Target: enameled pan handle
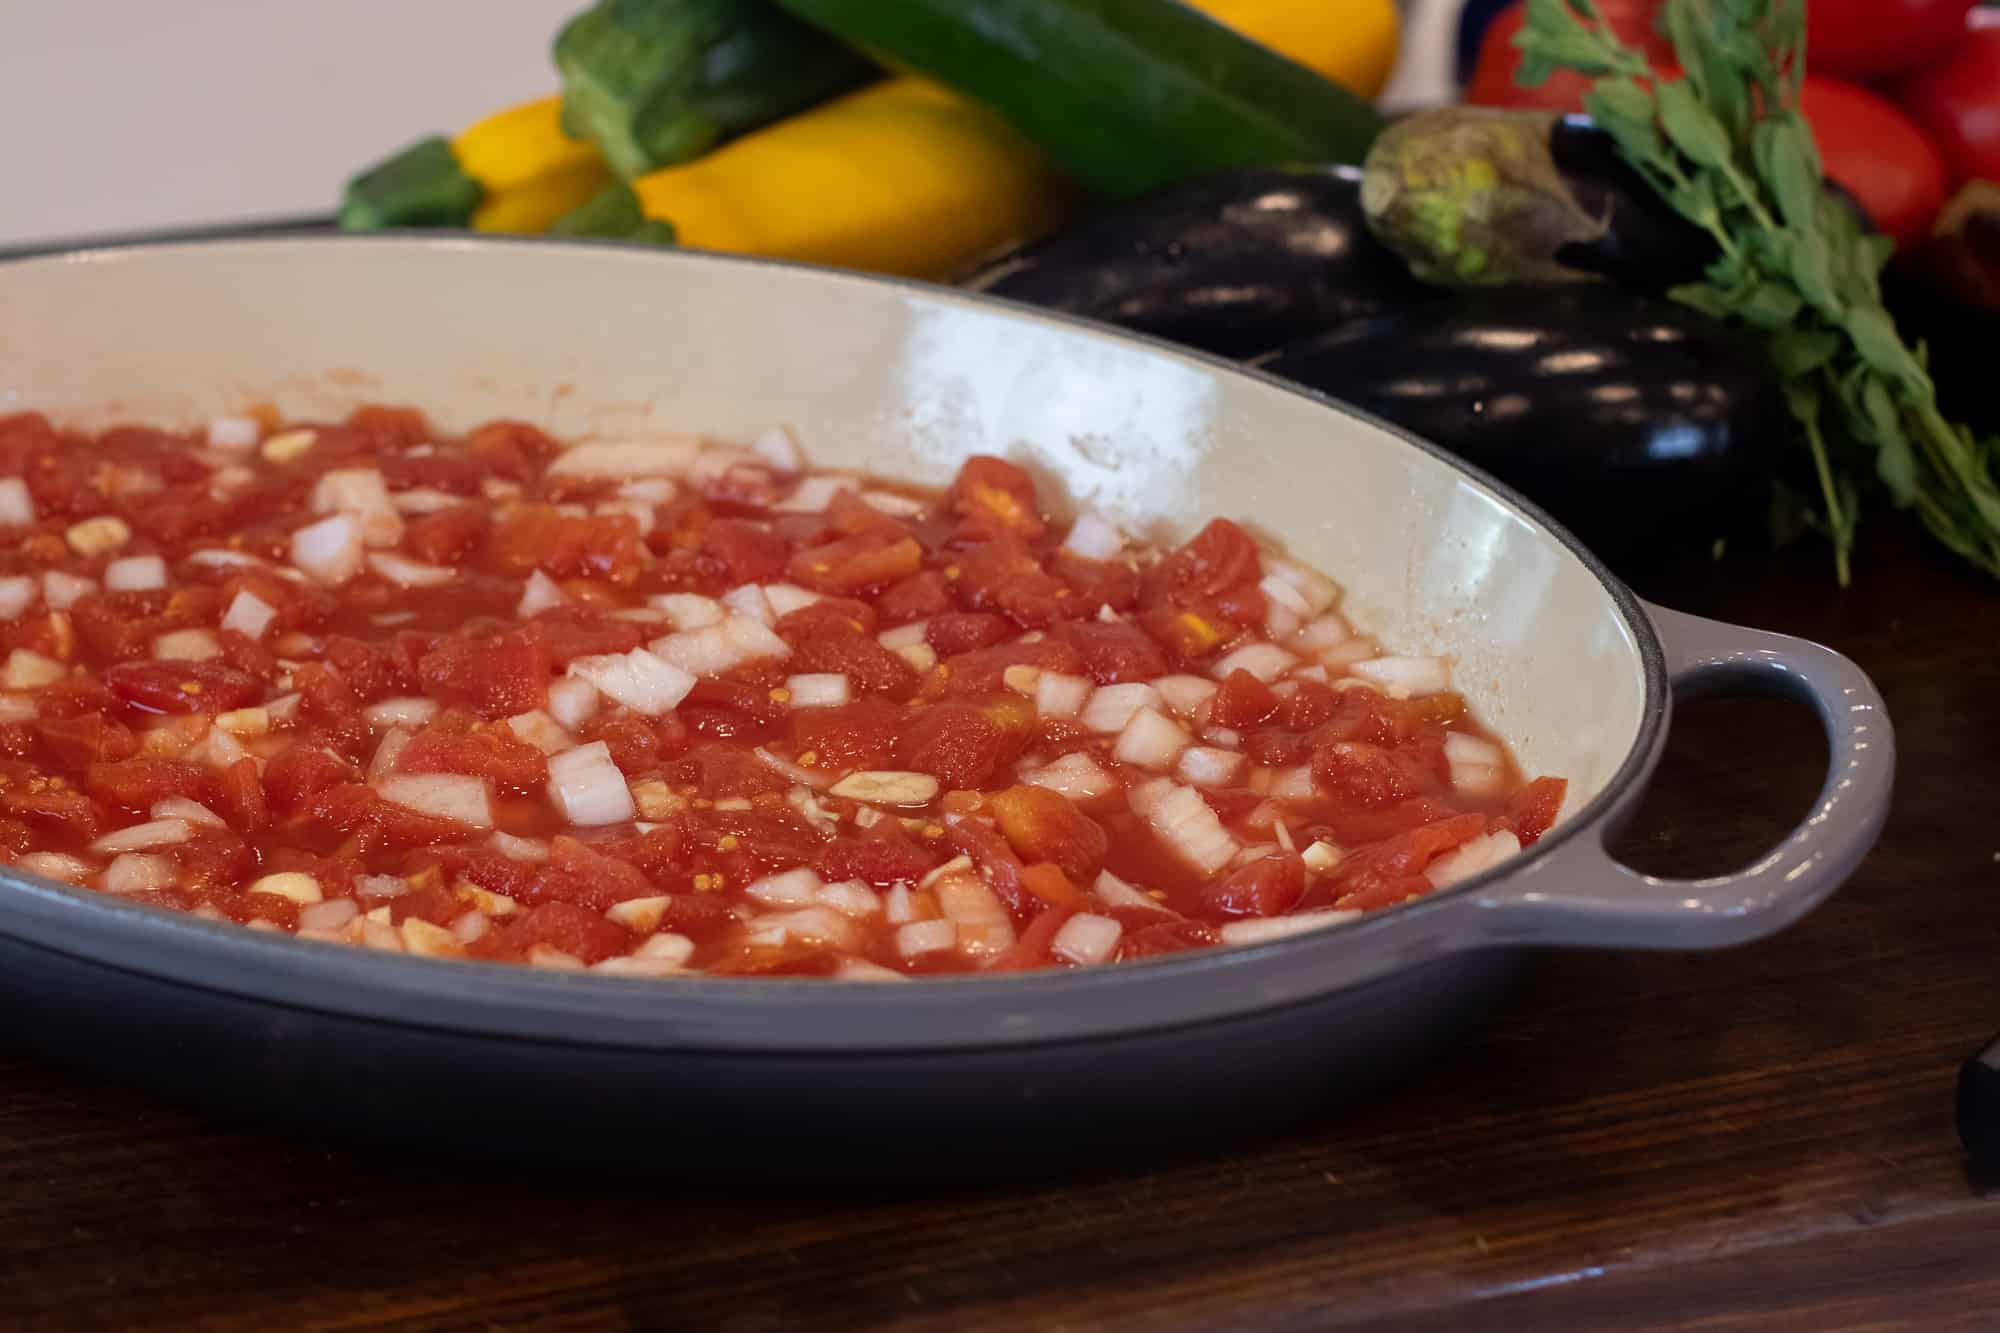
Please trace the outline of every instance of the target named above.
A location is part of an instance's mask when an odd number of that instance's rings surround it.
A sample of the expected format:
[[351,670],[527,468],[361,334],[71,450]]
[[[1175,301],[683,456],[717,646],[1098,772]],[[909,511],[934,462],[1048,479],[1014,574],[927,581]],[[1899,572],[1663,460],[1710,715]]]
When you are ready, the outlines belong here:
[[1768,694],[1808,701],[1820,716],[1829,744],[1829,773],[1809,814],[1774,850],[1736,872],[1696,880],[1644,875],[1612,859],[1603,842],[1612,830],[1602,827],[1555,847],[1527,873],[1503,877],[1480,901],[1486,942],[1632,948],[1693,949],[1722,947],[1764,937],[1794,922],[1822,901],[1849,876],[1876,840],[1889,807],[1895,764],[1893,731],[1879,693],[1858,665],[1813,642],[1711,621],[1648,605],[1647,611],[1659,634],[1675,699],[1742,694]]

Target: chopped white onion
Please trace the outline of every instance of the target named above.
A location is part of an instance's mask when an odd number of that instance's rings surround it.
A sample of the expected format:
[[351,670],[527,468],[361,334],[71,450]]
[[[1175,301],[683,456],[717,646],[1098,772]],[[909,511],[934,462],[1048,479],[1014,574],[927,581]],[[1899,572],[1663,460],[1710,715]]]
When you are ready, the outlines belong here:
[[821,906],[809,906],[790,911],[767,915],[751,922],[747,933],[749,942],[756,944],[781,944],[789,940],[799,940],[842,949],[852,949],[858,942],[858,926],[848,917]]
[[804,466],[804,459],[800,448],[788,427],[780,426],[765,431],[752,442],[751,453],[781,471],[790,472],[800,471]]
[[303,907],[298,914],[299,929],[334,931],[340,930],[360,916],[360,906],[351,899],[329,899]]
[[59,611],[70,609],[78,600],[97,591],[98,586],[95,580],[61,571],[49,570],[43,574],[43,596],[48,608]]
[[352,516],[344,513],[330,516],[301,528],[293,533],[290,544],[291,563],[314,578],[329,584],[343,583],[361,571],[366,554],[360,523]]
[[882,911],[882,897],[869,885],[855,879],[827,885],[818,892],[817,903],[851,917],[866,917]]
[[173,818],[183,820],[191,825],[198,824],[216,827],[226,827],[226,822],[210,808],[189,798],[176,796],[163,799],[152,806],[148,814],[156,820]]
[[795,869],[757,879],[746,885],[743,891],[745,895],[771,906],[805,906],[814,902],[825,885],[821,878],[809,868],[800,867]]
[[538,568],[531,573],[525,584],[523,594],[516,608],[516,615],[525,618],[531,617],[545,610],[563,604],[567,599],[560,587]]
[[1113,757],[1122,763],[1160,770],[1168,769],[1190,741],[1187,733],[1168,716],[1151,707],[1143,707],[1135,711],[1119,734],[1113,750]]
[[194,628],[171,631],[154,639],[152,651],[154,658],[162,660],[205,660],[222,655],[222,646],[215,632],[207,629]]
[[923,514],[928,508],[923,502],[901,494],[878,490],[869,490],[861,493],[860,498],[877,511],[896,518],[909,518]]
[[1496,795],[1504,788],[1506,776],[1504,752],[1491,742],[1463,733],[1451,732],[1445,737],[1444,754],[1449,765],[1454,788],[1463,794],[1475,796]]
[[440,705],[436,700],[420,696],[386,698],[364,709],[365,718],[374,725],[383,726],[405,723],[420,726],[430,721],[438,712]]
[[259,640],[277,615],[276,609],[248,590],[241,590],[231,601],[220,622],[221,629],[241,633],[253,640]]
[[1242,734],[1236,729],[1221,727],[1208,727],[1203,733],[1205,739],[1214,747],[1229,749],[1238,749],[1242,744]]
[[634,952],[632,956],[683,965],[691,959],[695,951],[695,944],[689,937],[675,932],[660,932],[650,936]]
[[1219,687],[1214,681],[1188,674],[1174,674],[1157,678],[1151,682],[1159,692],[1167,707],[1174,713],[1184,718],[1194,718],[1199,709],[1214,695]]
[[0,694],[0,725],[34,721],[39,715],[38,706],[32,698],[16,694]]
[[1122,731],[1141,708],[1158,708],[1163,702],[1160,692],[1148,683],[1133,682],[1104,686],[1096,689],[1082,710],[1081,723],[1090,730],[1108,734]]
[[371,760],[368,776],[371,782],[383,777],[393,771],[400,753],[409,743],[414,734],[406,728],[398,726],[390,729],[381,739]]
[[693,436],[672,434],[640,439],[599,441],[574,445],[563,451],[545,471],[550,476],[608,477],[620,480],[659,476],[675,477],[688,472],[702,452],[701,441]]
[[1337,845],[1322,839],[1314,842],[1300,855],[1307,870],[1315,874],[1325,874],[1337,866],[1345,856]]
[[1273,772],[1267,793],[1271,798],[1279,800],[1310,800],[1316,793],[1310,765],[1300,765]]
[[467,497],[432,488],[417,488],[392,494],[392,505],[400,512],[421,515],[436,513],[468,502]]
[[1423,874],[1436,887],[1442,889],[1488,870],[1521,852],[1521,844],[1513,832],[1503,829],[1476,837],[1432,861]]
[[568,664],[567,677],[586,681],[607,697],[643,715],[658,717],[670,711],[692,690],[695,682],[693,676],[641,647],[625,653],[578,658]]
[[1258,585],[1273,610],[1281,609],[1294,617],[1294,628],[1312,613],[1312,607],[1296,585],[1273,575],[1267,575]]
[[1386,656],[1352,663],[1348,668],[1353,676],[1380,687],[1394,698],[1424,696],[1444,692],[1450,688],[1449,664],[1442,658],[1430,657]]
[[924,955],[955,949],[957,942],[957,926],[953,921],[943,919],[910,922],[899,927],[895,937],[897,951],[905,960],[913,960]]
[[492,827],[491,801],[487,781],[478,777],[448,773],[424,773],[389,777],[375,784],[382,799],[423,814],[466,824],[476,828]]
[[392,547],[402,540],[404,523],[389,494],[383,474],[377,469],[342,468],[325,472],[315,484],[310,501],[314,513],[336,513],[351,516],[358,525],[365,545],[372,547]]
[[105,893],[126,894],[161,888],[174,883],[177,865],[168,857],[137,852],[125,852],[115,857],[103,870],[100,882]]
[[651,651],[666,662],[694,676],[719,674],[745,662],[762,658],[784,658],[790,655],[790,646],[763,624],[740,617],[731,616],[716,624],[663,637],[649,645]]
[[1207,876],[1217,873],[1236,856],[1240,845],[1224,827],[1215,812],[1195,789],[1161,778],[1135,788],[1131,794],[1131,805],[1165,843]]
[[1125,544],[1123,535],[1116,526],[1097,513],[1087,512],[1077,517],[1061,547],[1083,558],[1099,561],[1109,561],[1120,554]]
[[887,649],[899,652],[907,648],[927,645],[927,621],[919,620],[877,634],[878,642]]
[[91,864],[77,857],[61,853],[47,852],[36,852],[21,856],[16,864],[18,868],[48,878],[80,884],[94,871]]
[[[392,898],[404,895],[409,890],[409,882],[400,875],[357,875],[354,880],[355,890],[364,897],[379,898]],[[387,907],[378,909],[386,913]]]
[[260,423],[253,418],[237,416],[226,416],[212,419],[207,426],[206,439],[210,446],[221,449],[246,450],[256,446],[263,432]]
[[548,843],[538,839],[520,837],[496,830],[490,840],[492,846],[510,859],[519,861],[536,863],[548,861],[550,854]]
[[[559,754],[576,744],[576,739],[556,724],[556,720],[537,708],[525,713],[517,713],[507,719],[507,730],[513,732],[516,739],[525,741],[544,754]],[[597,698],[597,691],[591,690],[591,698]],[[582,681],[572,682],[581,685]]]
[[295,716],[302,701],[302,696],[296,693],[288,693],[271,699],[263,706],[270,722],[280,724],[288,722]]
[[657,594],[649,599],[652,605],[664,611],[677,631],[695,630],[720,623],[725,613],[721,603],[712,598],[688,593]]
[[13,620],[21,616],[35,602],[37,591],[35,580],[30,576],[21,575],[0,578],[0,620]]
[[937,899],[942,916],[956,926],[958,950],[968,957],[977,960],[995,957],[1013,945],[1016,935],[1009,912],[995,894],[968,865],[936,880],[930,887]]
[[789,676],[786,681],[786,688],[789,692],[791,705],[795,708],[830,707],[845,705],[852,699],[852,692],[847,676],[839,673],[811,673]]
[[817,513],[826,509],[841,490],[852,488],[851,479],[824,474],[807,476],[800,480],[790,493],[771,506],[774,511],[784,513]]
[[910,979],[894,970],[861,958],[844,958],[837,965],[831,977],[836,980],[867,983],[874,982],[902,982]]
[[1219,680],[1225,678],[1236,670],[1245,670],[1261,681],[1271,682],[1297,663],[1298,659],[1290,652],[1269,642],[1252,642],[1227,654],[1212,667],[1212,674]]
[[459,577],[457,569],[417,561],[389,552],[375,552],[367,556],[367,565],[385,579],[403,588],[442,586],[456,581]]
[[121,557],[108,563],[103,574],[103,585],[107,591],[132,591],[164,588],[167,583],[167,572],[164,559],[157,555]]
[[1044,671],[1039,676],[1036,683],[1035,694],[1037,712],[1040,716],[1060,719],[1076,717],[1090,700],[1093,687],[1089,680],[1077,676]]
[[778,619],[823,600],[822,595],[788,583],[764,584],[762,590],[773,615]]
[[91,844],[91,850],[101,853],[115,853],[141,850],[186,842],[192,835],[192,827],[185,818],[162,818],[131,826],[101,836]]
[[762,588],[756,585],[744,584],[730,590],[719,599],[729,615],[742,617],[768,627],[774,622],[775,616]]
[[26,526],[35,522],[36,516],[32,494],[24,480],[18,477],[0,478],[0,526]]
[[1038,769],[1023,775],[1022,782],[1057,792],[1073,800],[1086,800],[1104,795],[1116,789],[1118,780],[1095,761],[1087,752],[1077,751],[1063,756]]
[[12,690],[36,690],[45,685],[52,685],[69,674],[61,662],[27,648],[17,648],[8,654],[6,667],[0,670],[0,685]]
[[209,548],[192,552],[187,558],[190,563],[223,568],[250,568],[263,566],[266,562],[259,557],[243,552],[225,549]]
[[619,485],[618,494],[625,499],[649,506],[657,506],[671,502],[679,492],[679,486],[671,479],[655,477],[629,481]]
[[1262,943],[1350,921],[1362,915],[1359,911],[1326,909],[1286,916],[1248,919],[1229,922],[1219,928],[1218,935],[1224,944],[1239,945]]
[[1093,885],[1094,892],[1108,905],[1115,907],[1150,910],[1165,915],[1172,916],[1177,914],[1128,882],[1106,869],[1100,873]]
[[1092,913],[1080,912],[1070,917],[1056,932],[1049,944],[1050,952],[1080,965],[1102,964],[1113,957],[1124,929],[1116,919]]
[[632,820],[636,812],[630,791],[605,742],[597,741],[550,757],[550,795],[572,826],[600,826]]
[[565,728],[577,729],[598,711],[600,697],[595,687],[585,680],[565,678],[551,683],[548,689],[548,715]]
[[1231,750],[1211,747],[1192,747],[1181,753],[1176,769],[1177,775],[1184,781],[1197,787],[1215,787],[1226,786],[1234,780],[1245,762],[1245,756]]
[[203,760],[218,768],[228,768],[248,756],[248,752],[232,731],[218,725],[209,730],[203,743],[198,749],[189,751],[188,757]]
[[1305,654],[1323,660],[1326,653],[1349,641],[1353,636],[1351,628],[1343,618],[1336,614],[1328,614],[1305,625],[1291,640],[1293,646]]

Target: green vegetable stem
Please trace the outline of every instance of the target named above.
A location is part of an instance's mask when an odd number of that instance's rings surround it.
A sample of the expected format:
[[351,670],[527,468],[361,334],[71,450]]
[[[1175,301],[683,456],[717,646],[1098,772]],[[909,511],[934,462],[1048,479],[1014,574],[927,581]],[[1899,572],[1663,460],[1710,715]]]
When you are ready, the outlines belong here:
[[1664,21],[1685,77],[1659,82],[1642,53],[1620,41],[1588,0],[1530,0],[1517,44],[1524,54],[1519,80],[1532,86],[1562,68],[1596,78],[1585,109],[1616,140],[1621,154],[1677,212],[1713,237],[1720,253],[1699,281],[1672,289],[1672,296],[1692,307],[1753,326],[1767,334],[1789,405],[1811,451],[1820,491],[1818,525],[1833,545],[1838,577],[1846,585],[1863,493],[1873,478],[1943,544],[1988,573],[2000,577],[2000,492],[1992,472],[1993,445],[1943,417],[1922,350],[1905,344],[1883,304],[1879,279],[1894,242],[1863,234],[1853,214],[1825,193],[1815,140],[1797,104],[1805,51],[1805,0],[1667,0]]

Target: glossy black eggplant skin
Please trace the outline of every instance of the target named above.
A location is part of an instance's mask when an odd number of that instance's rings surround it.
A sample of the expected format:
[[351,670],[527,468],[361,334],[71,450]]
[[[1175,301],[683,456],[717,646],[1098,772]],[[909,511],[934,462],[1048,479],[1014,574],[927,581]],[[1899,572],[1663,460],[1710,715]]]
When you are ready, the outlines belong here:
[[1669,534],[1709,540],[1769,500],[1768,484],[1788,423],[1776,380],[1760,347],[1705,316],[1670,302],[1595,284],[1468,294],[1425,307],[1385,314],[1294,344],[1258,360],[1257,365],[1394,422],[1511,483],[1607,556]]
[[1217,354],[1240,358],[1275,348],[1320,330],[1426,299],[1431,293],[1368,231],[1359,202],[1359,173],[1350,167],[1238,169],[1206,175],[1084,217],[1056,234],[1006,254],[964,281],[974,289],[1122,326]]

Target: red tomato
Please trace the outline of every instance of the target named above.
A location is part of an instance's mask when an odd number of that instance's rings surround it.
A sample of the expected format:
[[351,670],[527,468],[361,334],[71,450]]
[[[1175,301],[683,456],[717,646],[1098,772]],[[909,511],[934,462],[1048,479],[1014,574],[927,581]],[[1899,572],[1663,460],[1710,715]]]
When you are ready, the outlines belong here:
[[1902,245],[1923,235],[1946,196],[1945,161],[1921,130],[1889,101],[1866,89],[1838,79],[1808,76],[1801,89],[1800,106],[1812,126],[1827,175],[1852,193],[1876,225]]
[[1893,97],[1926,133],[1941,152],[1956,184],[1975,179],[2000,181],[2000,19],[1992,26],[1976,23],[1943,58],[1904,77],[1890,89]]
[[1943,54],[1965,30],[1966,16],[1976,0],[1808,0],[1807,69],[1815,74],[1865,80],[1910,71]]
[[[1518,0],[1498,13],[1484,31],[1475,68],[1464,90],[1463,101],[1473,105],[1575,111],[1582,111],[1583,95],[1594,80],[1568,71],[1558,71],[1537,88],[1521,88],[1515,81],[1522,55],[1512,41],[1524,24],[1525,0]],[[1598,0],[1597,9],[1623,41],[1641,48],[1655,67],[1671,67],[1675,58],[1670,44],[1655,31],[1654,23],[1660,0]]]

